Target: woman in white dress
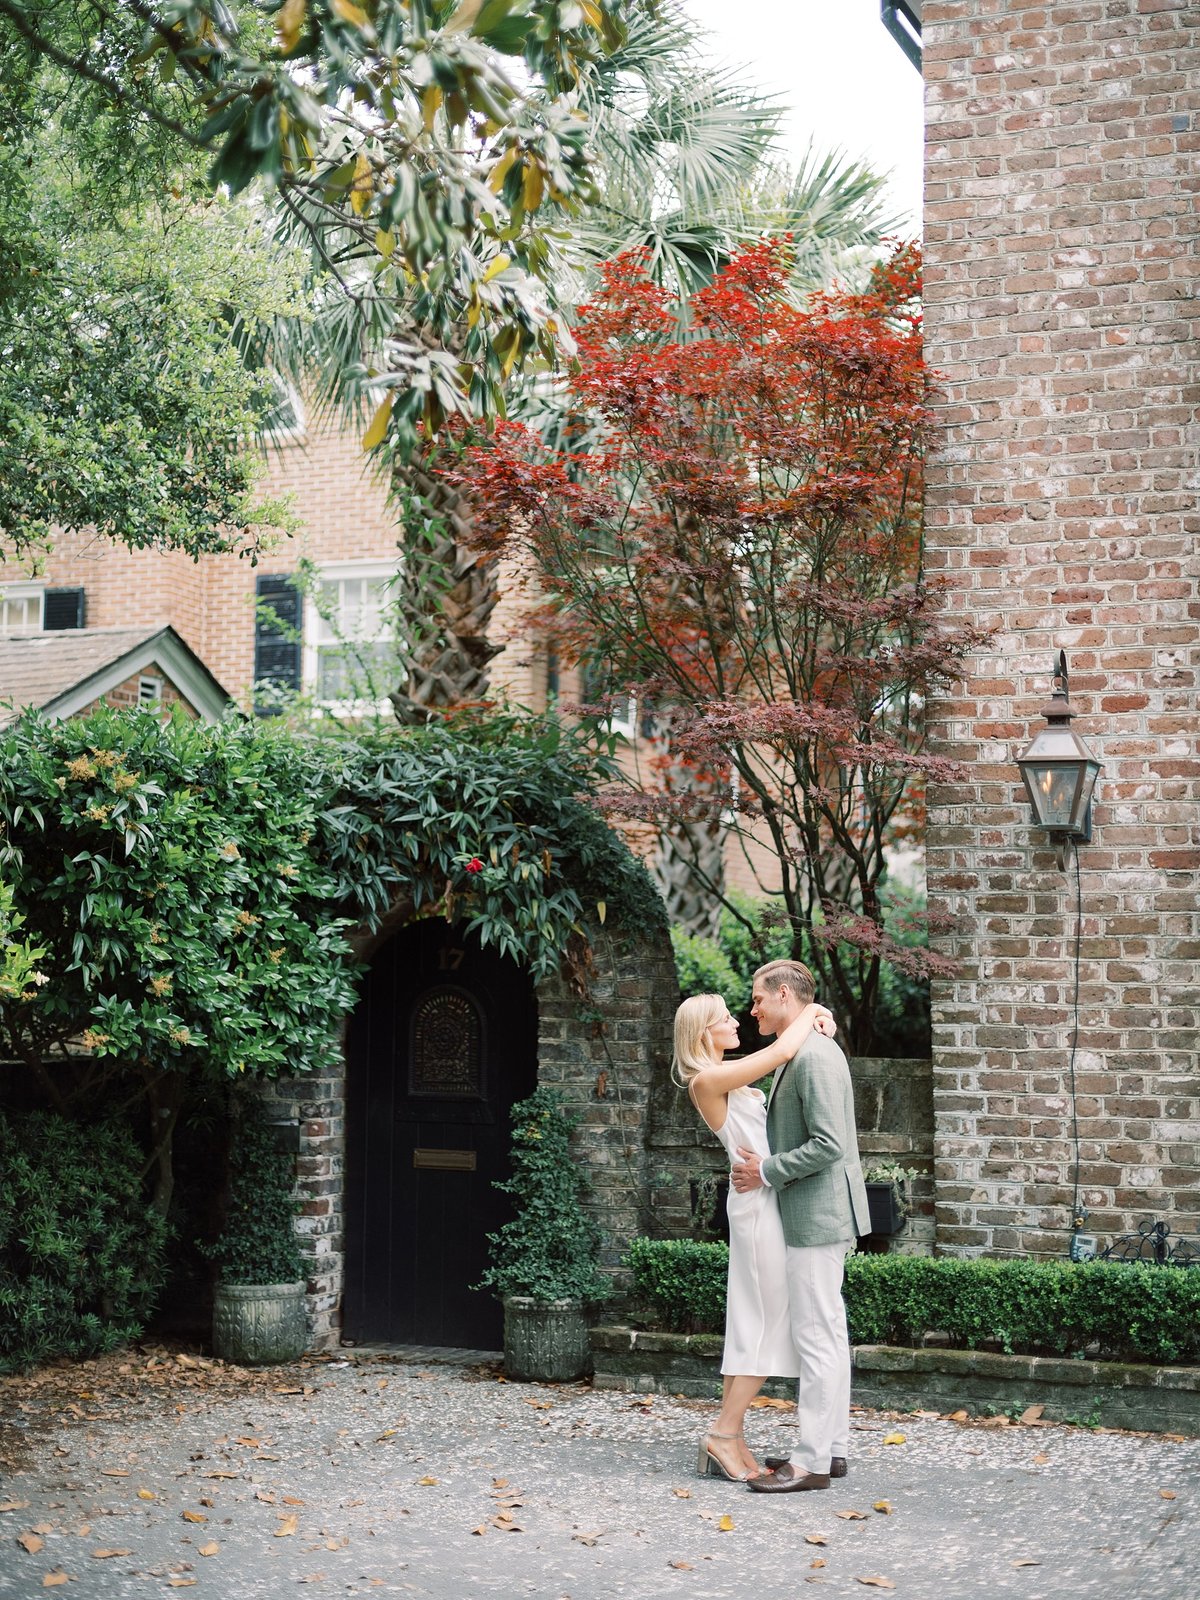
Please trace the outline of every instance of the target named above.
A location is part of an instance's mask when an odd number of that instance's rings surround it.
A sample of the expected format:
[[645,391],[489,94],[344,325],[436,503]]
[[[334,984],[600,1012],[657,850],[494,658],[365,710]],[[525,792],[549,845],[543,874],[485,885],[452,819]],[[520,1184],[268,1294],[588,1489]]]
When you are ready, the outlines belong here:
[[[723,1392],[721,1411],[699,1445],[698,1472],[744,1481],[761,1471],[744,1440],[745,1412],[768,1376],[799,1377],[799,1360],[790,1335],[783,1231],[776,1195],[767,1187],[740,1194],[731,1188],[727,1204],[730,1232],[726,1333],[722,1362]],[[769,1155],[764,1094],[750,1085],[791,1059],[814,1028],[831,1035],[836,1027],[827,1009],[811,1003],[770,1045],[738,1061],[724,1062],[725,1051],[738,1047],[738,1024],[719,995],[695,995],[682,1003],[675,1016],[673,1076],[687,1091],[701,1117],[735,1161],[738,1147]]]

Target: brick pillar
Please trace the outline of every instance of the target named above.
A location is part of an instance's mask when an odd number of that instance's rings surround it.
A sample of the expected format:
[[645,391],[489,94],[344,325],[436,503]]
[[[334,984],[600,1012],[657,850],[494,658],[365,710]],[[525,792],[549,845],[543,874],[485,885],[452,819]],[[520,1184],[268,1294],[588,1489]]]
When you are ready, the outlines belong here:
[[934,745],[969,764],[966,781],[930,795],[928,895],[958,918],[942,947],[962,963],[958,978],[934,986],[938,1247],[950,1253],[1061,1254],[1067,1245],[1073,1160],[1069,1075],[1075,886],[1032,823],[1013,760],[1039,722],[1055,651],[1067,650],[1076,726],[1102,760],[1092,844],[1082,846],[1081,1023],[1075,1083],[1084,1201],[1101,1242],[1153,1215],[1194,1233],[1200,1221],[1197,940],[1198,632],[1196,357],[1197,192],[1200,187],[1200,9],[1177,0],[1083,0],[1027,6],[1007,0],[927,0],[924,11],[927,124],[926,208],[928,360],[942,375],[942,443],[928,475],[928,569],[947,584],[946,611],[994,629],[959,690],[934,710]]

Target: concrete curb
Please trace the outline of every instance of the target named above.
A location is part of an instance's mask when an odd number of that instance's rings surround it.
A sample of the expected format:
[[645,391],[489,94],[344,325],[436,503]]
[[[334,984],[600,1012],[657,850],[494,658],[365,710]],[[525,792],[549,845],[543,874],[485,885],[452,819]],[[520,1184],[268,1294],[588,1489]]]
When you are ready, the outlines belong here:
[[[1045,1418],[1200,1437],[1200,1368],[1158,1366],[958,1350],[861,1345],[855,1348],[853,1398],[857,1404],[892,1410],[929,1409],[1004,1412],[1042,1404]],[[600,1327],[590,1330],[597,1388],[709,1398],[719,1392],[721,1336],[647,1332],[624,1327]],[[771,1379],[763,1392],[783,1397],[792,1395],[792,1381]]]

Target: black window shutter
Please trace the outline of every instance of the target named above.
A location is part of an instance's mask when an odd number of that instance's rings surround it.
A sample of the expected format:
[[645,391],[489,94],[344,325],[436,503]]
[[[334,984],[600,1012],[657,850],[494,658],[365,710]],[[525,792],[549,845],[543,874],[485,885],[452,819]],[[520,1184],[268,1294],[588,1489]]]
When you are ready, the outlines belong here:
[[[299,691],[301,678],[302,593],[293,580],[286,576],[257,576],[256,584],[255,657],[254,676],[256,684],[269,684],[282,690]],[[255,706],[259,714],[269,714],[273,708],[266,704]]]
[[86,613],[85,589],[80,588],[54,588],[45,590],[43,600],[43,631],[55,631],[84,629]]

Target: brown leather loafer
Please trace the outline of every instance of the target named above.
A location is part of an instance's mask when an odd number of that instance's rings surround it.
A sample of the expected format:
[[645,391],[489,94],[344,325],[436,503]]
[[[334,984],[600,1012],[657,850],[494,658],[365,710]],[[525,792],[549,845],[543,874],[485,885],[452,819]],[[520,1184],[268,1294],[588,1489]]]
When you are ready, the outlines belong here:
[[800,1492],[810,1490],[823,1490],[829,1488],[830,1475],[796,1471],[788,1462],[780,1467],[765,1474],[748,1480],[747,1487],[755,1492],[770,1493]]
[[[834,1479],[846,1478],[848,1472],[848,1464],[846,1458],[835,1456],[830,1461],[829,1478]],[[769,1455],[764,1457],[764,1464],[769,1471],[774,1471],[785,1465],[789,1464],[790,1458]]]

